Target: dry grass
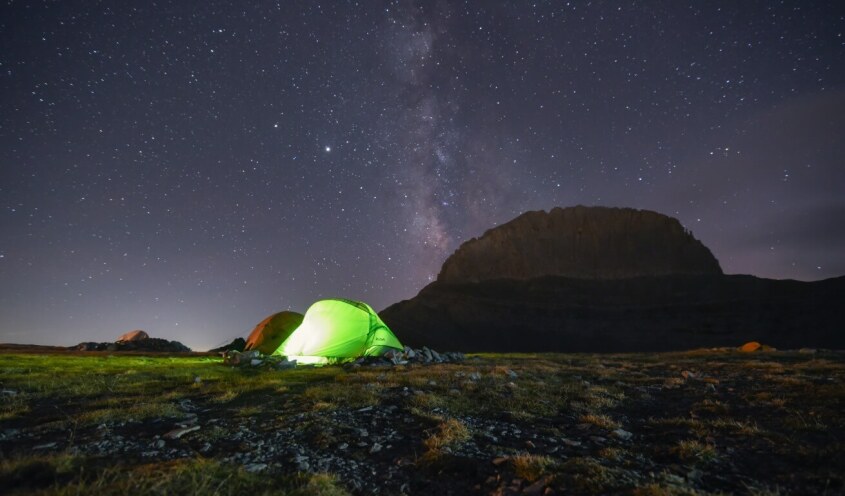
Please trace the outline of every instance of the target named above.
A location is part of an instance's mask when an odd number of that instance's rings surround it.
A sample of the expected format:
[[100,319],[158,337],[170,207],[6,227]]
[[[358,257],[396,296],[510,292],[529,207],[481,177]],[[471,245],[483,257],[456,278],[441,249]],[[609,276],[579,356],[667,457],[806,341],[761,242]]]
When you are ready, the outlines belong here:
[[754,423],[728,418],[718,418],[708,422],[708,425],[716,429],[728,431],[734,435],[739,434],[749,436],[753,436],[758,435],[762,432],[756,423]]
[[532,482],[537,480],[544,475],[548,473],[551,468],[555,465],[555,461],[551,458],[547,456],[528,454],[523,453],[515,456],[511,458],[511,463],[516,475],[521,478]]
[[[136,465],[130,468],[122,467],[101,467],[83,458],[64,454],[59,455],[21,458],[0,462],[0,481],[6,489],[15,488],[5,494],[40,494],[63,495],[90,494],[123,496],[127,494],[149,496],[166,494],[240,496],[244,494],[257,495],[285,494],[301,496],[345,496],[349,494],[332,474],[316,474],[286,478],[270,477],[248,473],[238,466],[223,464],[209,460],[197,459]],[[58,482],[73,476],[77,477],[63,484]]]
[[[557,493],[703,495],[725,493],[772,494],[809,493],[842,487],[841,443],[830,443],[845,433],[845,356],[830,352],[824,358],[785,353],[747,354],[700,351],[688,353],[612,355],[484,355],[459,364],[345,370],[339,367],[277,371],[223,367],[216,358],[0,354],[0,388],[9,392],[0,397],[0,449],[5,457],[0,468],[0,487],[24,494],[199,494],[345,494],[344,482],[329,474],[301,475],[281,449],[271,456],[279,473],[254,475],[221,461],[237,452],[251,458],[257,437],[237,439],[234,434],[251,430],[257,435],[287,429],[314,463],[328,452],[384,474],[392,469],[394,478],[443,480],[444,487],[480,487],[482,493],[498,491],[513,478],[546,483]],[[32,446],[56,441],[56,450],[93,445],[115,434],[147,450],[189,411],[198,412],[201,429],[178,440],[168,440],[163,453],[176,448],[210,457],[158,462],[120,456],[92,459],[56,454],[32,457]],[[8,427],[23,430],[33,437],[2,438]],[[42,474],[37,487],[23,485],[24,474]],[[765,452],[771,463],[747,465],[746,460]],[[632,440],[609,434],[619,427],[633,433]],[[495,467],[490,460],[508,455],[510,462]],[[398,483],[383,492],[400,492]],[[377,441],[382,449],[369,452]],[[732,476],[741,467],[742,479]],[[205,442],[214,449],[202,451]]]
[[555,477],[559,484],[570,489],[574,494],[595,494],[609,492],[615,492],[623,483],[618,469],[609,468],[593,457],[574,457],[564,462],[556,467]]
[[717,453],[715,447],[711,445],[702,443],[697,440],[680,440],[674,450],[681,460],[688,461],[692,460],[701,461],[709,461],[713,460],[717,457]]
[[380,403],[380,392],[383,388],[380,384],[368,383],[362,385],[354,386],[344,381],[334,381],[306,388],[303,395],[306,400],[310,401],[312,405],[319,405],[319,409],[337,408],[341,407],[358,408],[377,405]]
[[425,439],[423,443],[428,450],[436,452],[441,451],[445,448],[452,448],[468,440],[471,435],[469,430],[466,425],[459,420],[454,418],[448,418],[440,423],[437,427],[435,432]]
[[586,414],[579,417],[580,422],[593,425],[608,430],[614,430],[620,428],[620,424],[607,415],[601,414]]

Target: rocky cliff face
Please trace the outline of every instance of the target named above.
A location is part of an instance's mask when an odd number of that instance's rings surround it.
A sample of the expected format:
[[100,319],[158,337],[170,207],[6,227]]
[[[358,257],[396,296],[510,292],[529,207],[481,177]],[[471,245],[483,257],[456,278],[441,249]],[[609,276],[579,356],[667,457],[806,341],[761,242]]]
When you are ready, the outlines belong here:
[[438,283],[463,283],[497,279],[529,279],[548,276],[588,279],[615,279],[648,276],[679,275],[722,275],[720,265],[711,252],[675,219],[652,211],[623,208],[589,207],[578,206],[567,208],[555,208],[548,212],[540,211],[528,212],[507,223],[486,232],[482,237],[468,241],[446,260],[438,277]]
[[438,278],[412,299],[396,303],[379,314],[404,344],[464,351],[663,351],[715,346],[737,346],[751,339],[784,348],[814,347],[845,348],[845,307],[840,302],[845,291],[845,277],[817,282],[778,281],[745,276],[726,276],[709,250],[674,219],[655,212],[616,208],[574,207],[543,212],[529,212],[462,245],[445,263]]

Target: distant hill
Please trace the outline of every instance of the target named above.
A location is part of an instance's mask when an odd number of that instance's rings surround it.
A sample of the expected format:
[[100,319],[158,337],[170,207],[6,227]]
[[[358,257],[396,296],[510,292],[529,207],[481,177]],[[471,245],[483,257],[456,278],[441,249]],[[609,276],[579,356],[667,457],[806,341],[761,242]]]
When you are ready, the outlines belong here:
[[544,212],[529,212],[464,244],[445,263],[437,281],[424,288],[415,298],[394,304],[379,314],[406,344],[467,351],[657,351],[737,345],[753,339],[780,348],[816,347],[845,348],[845,306],[841,304],[845,289],[845,277],[813,282],[771,280],[741,275],[724,275],[713,254],[674,219],[654,212],[596,207],[575,207]]

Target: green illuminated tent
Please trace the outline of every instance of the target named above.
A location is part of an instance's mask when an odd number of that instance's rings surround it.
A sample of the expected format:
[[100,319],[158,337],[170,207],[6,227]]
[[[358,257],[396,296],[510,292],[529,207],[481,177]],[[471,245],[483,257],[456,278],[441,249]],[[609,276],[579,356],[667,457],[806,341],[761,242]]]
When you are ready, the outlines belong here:
[[403,351],[403,346],[370,306],[364,303],[345,299],[328,299],[315,302],[307,311],[301,325],[281,344],[277,352],[301,363],[331,363],[364,356],[380,356],[392,349]]
[[258,324],[250,334],[246,341],[244,351],[257,350],[265,354],[270,354],[277,350],[281,344],[290,336],[303,321],[303,315],[295,312],[287,311],[282,311],[268,317]]

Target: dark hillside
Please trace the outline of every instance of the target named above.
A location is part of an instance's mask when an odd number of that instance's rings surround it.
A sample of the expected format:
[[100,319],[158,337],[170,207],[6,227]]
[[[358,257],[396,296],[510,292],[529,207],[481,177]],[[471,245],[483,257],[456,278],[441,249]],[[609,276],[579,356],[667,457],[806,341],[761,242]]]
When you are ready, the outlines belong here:
[[845,307],[842,302],[845,291],[845,277],[816,282],[782,281],[735,275],[731,276],[672,276],[603,280],[595,280],[549,277],[526,280],[498,280],[461,284],[432,283],[412,299],[397,303],[380,312],[381,317],[402,340],[412,346],[425,344],[440,349],[475,351],[660,351],[720,346],[735,346],[752,339],[783,348],[817,347],[845,349]]

